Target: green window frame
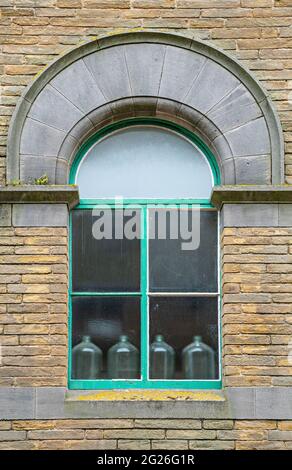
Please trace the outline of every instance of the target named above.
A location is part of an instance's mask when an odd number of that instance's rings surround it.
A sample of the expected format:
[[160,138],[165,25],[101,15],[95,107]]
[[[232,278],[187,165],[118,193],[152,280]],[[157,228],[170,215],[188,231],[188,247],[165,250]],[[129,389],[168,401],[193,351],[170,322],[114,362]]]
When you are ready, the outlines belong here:
[[[187,379],[173,380],[160,380],[147,378],[148,373],[149,339],[149,300],[151,296],[160,296],[158,292],[149,292],[148,285],[149,250],[148,241],[148,218],[149,210],[154,204],[156,208],[163,207],[166,203],[168,208],[182,204],[189,206],[196,206],[203,210],[217,211],[208,199],[124,199],[119,209],[127,208],[130,203],[132,209],[140,209],[141,219],[141,231],[143,235],[140,240],[140,291],[130,292],[102,292],[98,291],[88,292],[83,292],[74,291],[72,287],[72,211],[69,220],[69,342],[68,365],[68,389],[83,389],[88,390],[111,389],[222,389],[221,327],[221,307],[220,260],[219,213],[217,212],[217,227],[218,233],[217,264],[218,268],[217,285],[217,292],[191,293],[177,292],[166,293],[171,296],[182,297],[216,297],[218,308],[218,346],[219,378],[212,380],[191,380]],[[140,335],[141,379],[98,379],[94,380],[88,379],[72,379],[72,302],[74,298],[79,296],[104,297],[119,297],[123,296],[132,297],[140,297]],[[209,149],[199,137],[182,127],[161,119],[144,118],[142,119],[129,119],[107,126],[92,136],[79,150],[73,163],[70,174],[70,184],[75,184],[78,166],[86,153],[97,141],[116,130],[135,125],[149,125],[172,130],[184,136],[195,144],[206,156],[212,170],[214,180],[214,184],[220,184],[220,174],[215,158]],[[116,199],[81,199],[78,205],[73,210],[82,210],[107,207],[115,208]]]

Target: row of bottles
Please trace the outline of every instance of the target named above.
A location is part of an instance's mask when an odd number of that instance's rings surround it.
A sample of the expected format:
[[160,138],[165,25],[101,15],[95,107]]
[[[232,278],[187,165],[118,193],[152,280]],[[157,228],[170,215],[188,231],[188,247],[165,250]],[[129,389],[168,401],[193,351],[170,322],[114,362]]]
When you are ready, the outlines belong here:
[[[108,377],[112,379],[134,379],[139,377],[139,351],[134,345],[130,343],[126,335],[121,335],[118,342],[109,349],[107,355]],[[101,378],[102,368],[102,357],[103,355],[101,349],[92,342],[90,336],[83,336],[82,342],[74,347],[72,353],[72,377],[75,379],[94,379]]]
[[[215,355],[213,349],[202,342],[201,336],[193,336],[193,342],[185,347],[182,352],[182,363],[183,379],[215,379]],[[155,379],[173,379],[175,371],[175,352],[173,348],[164,341],[164,337],[161,335],[157,335],[150,347],[150,378]]]
[[[193,342],[184,348],[182,352],[182,362],[183,378],[188,379],[215,379],[215,355],[213,349],[203,343],[201,336],[194,336]],[[107,355],[108,378],[113,379],[134,379],[139,377],[139,350],[131,343],[126,335],[121,335],[118,342],[109,349]],[[72,378],[77,379],[97,379],[102,377],[102,350],[92,342],[90,336],[83,336],[82,342],[74,347],[72,353]],[[163,335],[156,335],[154,341],[150,346],[150,379],[173,379],[175,374],[175,352],[173,348],[165,342]]]

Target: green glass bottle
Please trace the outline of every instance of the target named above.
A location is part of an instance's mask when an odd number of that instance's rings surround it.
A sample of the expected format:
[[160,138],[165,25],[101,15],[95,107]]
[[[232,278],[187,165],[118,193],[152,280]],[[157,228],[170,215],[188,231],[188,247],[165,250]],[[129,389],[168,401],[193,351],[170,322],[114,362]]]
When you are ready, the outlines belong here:
[[202,336],[194,336],[193,342],[184,348],[182,353],[183,371],[183,375],[185,379],[215,379],[215,355],[213,349],[207,345],[202,342]]
[[102,352],[98,346],[91,342],[90,336],[82,336],[82,342],[75,346],[72,351],[72,379],[95,379],[100,378],[102,366]]
[[150,379],[172,379],[174,375],[175,353],[173,348],[168,344],[164,341],[164,337],[161,335],[156,335],[153,342],[150,346]]
[[112,379],[132,379],[139,378],[139,351],[134,345],[129,342],[128,336],[124,335],[121,335],[118,342],[110,348],[107,355],[108,377]]

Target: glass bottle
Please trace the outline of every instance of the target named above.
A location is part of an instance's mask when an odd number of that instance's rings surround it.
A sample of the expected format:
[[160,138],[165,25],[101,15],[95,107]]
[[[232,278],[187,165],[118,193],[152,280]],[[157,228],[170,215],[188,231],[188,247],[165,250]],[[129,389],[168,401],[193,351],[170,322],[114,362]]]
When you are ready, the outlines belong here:
[[102,367],[102,352],[100,348],[91,342],[90,336],[83,336],[81,343],[77,344],[72,351],[72,379],[93,379],[100,378],[101,371]]
[[128,336],[124,335],[121,335],[118,342],[109,349],[107,357],[108,373],[108,377],[112,379],[132,379],[139,378],[139,351],[134,345],[129,342]]
[[174,349],[168,344],[164,341],[164,337],[161,335],[156,335],[153,342],[150,346],[150,379],[172,379],[174,375],[174,371],[175,355]]
[[185,379],[215,379],[215,355],[213,349],[207,345],[202,342],[202,336],[194,336],[193,342],[184,348],[182,354],[183,370],[183,374]]

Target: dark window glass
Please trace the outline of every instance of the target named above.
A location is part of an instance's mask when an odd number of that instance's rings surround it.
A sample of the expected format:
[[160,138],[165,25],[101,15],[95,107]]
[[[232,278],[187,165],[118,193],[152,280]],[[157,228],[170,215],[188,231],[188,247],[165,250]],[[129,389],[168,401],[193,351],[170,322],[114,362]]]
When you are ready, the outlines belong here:
[[[102,354],[101,371],[97,378],[105,379],[120,378],[139,378],[140,374],[140,297],[117,296],[113,297],[101,296],[78,296],[72,298],[72,346],[74,352],[74,347],[80,343],[84,337],[89,336],[91,342],[99,348]],[[127,336],[127,342],[133,347],[125,359],[130,363],[131,370],[129,375],[128,365],[121,361],[121,358],[117,356],[125,343],[125,336]],[[118,347],[112,351],[111,358],[112,363],[109,365],[109,349],[121,342],[121,336],[124,342],[120,348]],[[74,362],[72,366],[74,372]]]
[[[218,296],[196,295],[183,293],[218,292],[217,222],[217,212],[212,210],[184,208],[178,206],[178,210],[167,208],[153,208],[147,210],[149,225],[148,235],[149,253],[147,276],[150,294],[143,290],[143,299],[148,298],[149,352],[148,358],[141,358],[141,336],[148,337],[148,331],[141,329],[141,309],[142,297],[130,293],[140,292],[141,262],[141,247],[140,232],[141,214],[139,210],[98,208],[94,213],[91,209],[73,210],[72,215],[72,354],[71,380],[139,380],[141,376],[141,360],[147,363],[149,380],[219,380]],[[98,238],[94,229],[96,222],[106,236]],[[110,221],[110,228],[101,225],[102,218],[106,224]],[[145,256],[142,266],[147,269]],[[73,295],[78,291],[82,295]]]
[[[150,297],[150,345],[157,341],[157,336],[162,335],[165,343],[173,349],[174,355],[174,370],[173,379],[218,379],[219,374],[218,363],[218,320],[217,309],[218,301],[217,297]],[[154,377],[150,367],[150,378],[163,378],[158,376],[163,374],[166,366],[161,363],[157,365],[157,361],[161,361],[161,357],[157,354],[156,365],[152,362],[152,366],[155,370]],[[184,351],[185,347],[194,343],[194,336],[201,337],[201,341],[206,347],[207,355],[200,352],[200,346],[191,347],[195,352]],[[188,368],[193,370],[193,376],[184,371]],[[168,361],[170,356],[165,355],[164,361]],[[199,371],[202,365],[203,373]]]
[[[170,209],[151,209],[149,217],[149,232],[153,239],[149,239],[149,290],[153,292],[217,292],[217,212],[210,210],[200,210],[200,219],[197,218],[198,210],[175,211]],[[175,231],[178,226],[178,239],[172,239]],[[166,217],[166,231],[163,230],[164,217]],[[199,230],[196,233],[196,224],[200,221]],[[157,238],[160,230],[160,237],[166,235],[165,239]],[[178,225],[175,221],[178,216]],[[187,219],[188,225],[184,224]],[[193,249],[184,249],[188,247]]]
[[[72,213],[72,251],[73,279],[72,286],[74,291],[102,292],[112,292],[117,291],[136,292],[140,290],[140,241],[138,238],[128,239],[123,237],[124,229],[139,234],[140,227],[132,227],[131,220],[136,222],[140,226],[140,213],[135,211],[137,216],[133,220],[133,214],[126,213],[122,210],[105,210],[101,212],[99,216],[93,214],[91,209],[86,210],[74,210]],[[94,230],[97,229],[101,217],[104,217],[105,225],[104,230],[111,228],[112,239],[96,239],[93,235]],[[121,239],[115,239],[116,232]]]

